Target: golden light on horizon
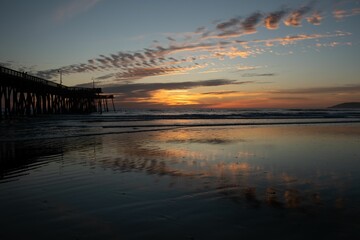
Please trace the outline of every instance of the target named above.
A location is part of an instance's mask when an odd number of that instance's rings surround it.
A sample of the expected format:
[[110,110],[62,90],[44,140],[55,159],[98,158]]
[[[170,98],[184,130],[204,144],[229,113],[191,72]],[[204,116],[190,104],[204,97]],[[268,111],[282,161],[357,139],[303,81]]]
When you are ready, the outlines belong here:
[[[201,92],[196,92],[186,89],[174,89],[170,90],[162,89],[151,92],[149,97],[131,99],[139,103],[148,103],[161,105],[164,107],[189,107],[212,108],[282,108],[312,107],[313,97],[303,94],[298,94],[295,96],[292,94],[280,93],[272,91],[242,91],[230,90],[212,91],[207,86],[198,90]],[[332,102],[341,101],[339,94],[322,94],[323,98],[317,102],[322,106],[325,107],[333,105]],[[335,99],[339,97],[339,101]]]
[[[199,105],[208,105],[208,107],[213,108],[248,107],[253,104],[248,103],[254,103],[254,98],[260,99],[263,93],[253,92],[231,92],[233,91],[225,92],[210,92],[206,93],[192,92],[188,90],[184,89],[178,89],[176,90],[158,90],[153,92],[150,98],[146,100],[144,99],[140,102],[149,102],[156,103],[171,107],[176,106]],[[233,101],[240,98],[242,101]]]
[[192,94],[187,90],[158,90],[153,93],[150,100],[153,102],[160,103],[168,106],[189,105],[198,104],[197,97]]

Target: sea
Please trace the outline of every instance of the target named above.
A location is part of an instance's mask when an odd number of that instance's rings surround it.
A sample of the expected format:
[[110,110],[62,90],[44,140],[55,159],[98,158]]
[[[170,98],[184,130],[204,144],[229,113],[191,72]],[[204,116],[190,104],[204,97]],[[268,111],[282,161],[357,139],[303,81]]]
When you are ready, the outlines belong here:
[[358,239],[360,235],[360,109],[181,109],[120,109],[115,112],[97,113],[86,115],[55,115],[0,119],[0,239],[242,239],[262,239],[266,238],[287,239]]

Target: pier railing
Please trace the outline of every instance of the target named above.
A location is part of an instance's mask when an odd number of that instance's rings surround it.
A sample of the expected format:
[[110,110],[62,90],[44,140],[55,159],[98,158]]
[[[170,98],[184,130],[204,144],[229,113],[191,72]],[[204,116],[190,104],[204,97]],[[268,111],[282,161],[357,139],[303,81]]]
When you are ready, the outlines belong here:
[[70,87],[60,84],[56,83],[52,81],[46,80],[42,78],[30,75],[24,72],[17,71],[12,69],[1,66],[0,67],[0,74],[4,74],[9,75],[15,77],[21,78],[25,80],[31,81],[35,83],[41,84],[52,87],[65,89],[71,91],[83,91],[90,92],[101,93],[101,88],[90,88],[74,87]]

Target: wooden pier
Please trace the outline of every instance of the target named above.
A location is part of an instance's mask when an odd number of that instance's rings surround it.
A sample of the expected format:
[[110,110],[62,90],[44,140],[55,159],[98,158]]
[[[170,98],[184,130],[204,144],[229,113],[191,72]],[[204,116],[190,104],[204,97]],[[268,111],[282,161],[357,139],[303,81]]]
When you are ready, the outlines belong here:
[[101,88],[89,88],[69,87],[21,72],[0,66],[0,118],[4,118],[14,116],[34,116],[44,114],[85,114],[95,112],[104,112],[109,111],[109,105],[108,100],[111,100],[114,111],[113,95],[102,94]]

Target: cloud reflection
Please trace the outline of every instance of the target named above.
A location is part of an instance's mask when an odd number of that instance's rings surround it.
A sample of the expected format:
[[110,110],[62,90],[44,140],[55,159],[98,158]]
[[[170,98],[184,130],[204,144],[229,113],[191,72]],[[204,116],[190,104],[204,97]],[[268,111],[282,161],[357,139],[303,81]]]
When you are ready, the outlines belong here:
[[[261,208],[268,207],[276,209],[285,208],[301,209],[326,207],[346,208],[345,202],[341,195],[329,200],[327,194],[323,189],[334,188],[342,189],[345,185],[332,183],[339,180],[336,176],[328,177],[329,173],[325,171],[321,173],[317,172],[314,176],[290,169],[286,170],[287,161],[275,163],[281,167],[274,167],[274,156],[281,158],[282,151],[277,147],[286,148],[294,145],[306,147],[306,139],[311,138],[313,142],[316,135],[323,137],[329,134],[342,136],[347,131],[355,132],[350,129],[335,128],[331,131],[332,127],[327,126],[322,131],[318,126],[316,134],[311,127],[293,127],[285,130],[281,127],[241,128],[220,128],[212,129],[206,128],[176,129],[160,132],[138,133],[85,137],[68,140],[39,141],[35,143],[39,149],[47,149],[40,152],[34,151],[33,145],[27,149],[25,144],[20,152],[27,152],[31,149],[33,153],[32,161],[37,161],[43,156],[54,155],[55,159],[60,155],[71,167],[74,158],[86,166],[100,166],[103,170],[110,169],[115,172],[132,172],[140,175],[142,174],[171,177],[170,182],[180,179],[191,182],[197,188],[193,196],[206,195],[214,195],[230,199],[238,204],[251,208]],[[2,159],[12,154],[12,149],[17,149],[21,144],[11,148],[8,144],[0,149],[10,149],[6,152],[0,151]],[[265,136],[272,136],[271,145],[263,145]],[[25,170],[29,162],[22,163]],[[307,185],[307,191],[302,190],[303,185]],[[358,136],[358,134],[347,136],[351,138]],[[287,159],[294,155],[287,153]],[[48,149],[59,149],[53,152]],[[302,165],[310,164],[302,161]],[[331,136],[327,139],[337,139]],[[22,168],[19,164],[16,168]],[[329,179],[325,182],[321,179]]]

